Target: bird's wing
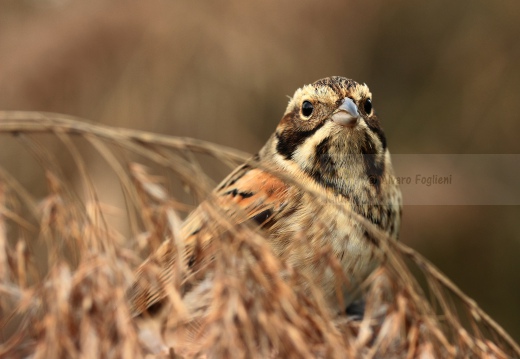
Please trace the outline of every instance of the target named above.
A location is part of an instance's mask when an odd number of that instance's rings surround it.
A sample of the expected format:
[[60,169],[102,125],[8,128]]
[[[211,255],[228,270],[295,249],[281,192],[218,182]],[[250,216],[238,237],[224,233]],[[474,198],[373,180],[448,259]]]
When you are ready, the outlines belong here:
[[213,196],[202,204],[186,219],[182,231],[187,244],[197,241],[204,243],[213,237],[211,233],[201,234],[206,230],[210,230],[215,219],[215,214],[211,212],[210,208],[216,209],[218,213],[225,216],[224,220],[235,224],[242,223],[248,220],[252,220],[261,226],[267,226],[274,218],[287,204],[289,186],[276,176],[257,168],[251,168],[247,164],[238,168],[221,183],[214,192]]
[[[260,169],[254,168],[246,164],[239,167],[225,179],[221,183],[207,200],[202,203],[186,218],[181,230],[179,239],[168,239],[138,269],[136,275],[137,280],[129,291],[129,296],[135,315],[148,311],[162,301],[166,296],[165,285],[171,285],[176,280],[183,282],[185,278],[196,273],[207,260],[206,249],[215,242],[219,235],[230,230],[233,226],[250,220],[263,227],[270,227],[282,211],[287,207],[289,194],[289,186],[274,175]],[[152,266],[160,271],[159,282],[153,283],[143,278],[147,266]],[[176,253],[183,252],[183,261],[178,263]],[[180,279],[178,273],[182,273]]]

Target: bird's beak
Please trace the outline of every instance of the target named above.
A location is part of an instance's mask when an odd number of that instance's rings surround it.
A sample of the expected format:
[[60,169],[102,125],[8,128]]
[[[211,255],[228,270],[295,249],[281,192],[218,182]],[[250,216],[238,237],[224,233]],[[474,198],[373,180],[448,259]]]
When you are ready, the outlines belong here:
[[345,97],[341,106],[332,114],[331,118],[334,122],[340,125],[347,127],[354,127],[357,123],[360,116],[358,109],[356,105],[352,99]]

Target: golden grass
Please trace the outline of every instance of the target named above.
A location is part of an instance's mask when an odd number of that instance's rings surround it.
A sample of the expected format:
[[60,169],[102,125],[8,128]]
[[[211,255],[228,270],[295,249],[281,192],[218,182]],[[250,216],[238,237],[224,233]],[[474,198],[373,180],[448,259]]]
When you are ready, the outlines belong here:
[[[153,251],[166,237],[175,240],[183,215],[208,196],[213,183],[202,168],[208,158],[230,169],[250,157],[245,153],[194,139],[170,137],[91,124],[63,115],[28,112],[0,112],[0,137],[15,140],[20,149],[29,153],[42,172],[40,179],[19,178],[16,170],[0,168],[0,357],[69,358],[143,358],[152,355],[139,339],[125,292],[134,279],[133,272],[144,256]],[[283,260],[274,256],[260,232],[245,225],[231,227],[216,207],[209,213],[225,228],[211,254],[215,258],[204,268],[212,284],[201,290],[194,305],[187,297],[180,301],[178,280],[174,279],[168,289],[174,330],[170,334],[178,340],[172,349],[161,357],[299,357],[491,358],[520,357],[520,349],[510,336],[455,285],[419,254],[401,243],[392,241],[362,218],[357,218],[384,247],[385,261],[363,285],[367,303],[365,317],[359,321],[330,316],[318,287],[302,288],[302,275]],[[340,281],[344,280],[336,261],[325,248],[317,254]],[[47,185],[45,193],[37,198],[34,181]],[[56,153],[66,153],[70,162],[56,160]],[[157,280],[157,274],[151,269],[147,275],[151,282]],[[117,193],[121,195],[105,199],[100,193]],[[94,171],[100,165],[105,171]]]

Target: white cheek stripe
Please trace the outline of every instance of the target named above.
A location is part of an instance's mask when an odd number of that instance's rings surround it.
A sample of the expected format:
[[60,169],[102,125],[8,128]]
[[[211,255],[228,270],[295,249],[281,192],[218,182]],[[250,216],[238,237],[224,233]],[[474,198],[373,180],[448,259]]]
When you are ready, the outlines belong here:
[[[287,159],[276,151],[276,148],[272,148],[275,155],[275,160],[280,167],[293,173],[298,173],[303,169],[313,165],[316,148],[321,141],[340,131],[347,130],[343,127],[339,126],[332,121],[328,121],[325,125],[321,127],[318,131],[311,136],[305,139],[303,143],[298,146],[298,147],[293,154],[291,161]],[[367,126],[364,120],[361,117],[360,120],[356,126],[369,131]],[[276,142],[272,144],[276,147]]]
[[338,125],[330,121],[323,126],[315,133],[304,141],[296,150],[293,155],[293,160],[301,166],[301,168],[305,168],[313,164],[313,160],[316,152],[316,147],[325,139],[331,136],[331,133],[338,130]]

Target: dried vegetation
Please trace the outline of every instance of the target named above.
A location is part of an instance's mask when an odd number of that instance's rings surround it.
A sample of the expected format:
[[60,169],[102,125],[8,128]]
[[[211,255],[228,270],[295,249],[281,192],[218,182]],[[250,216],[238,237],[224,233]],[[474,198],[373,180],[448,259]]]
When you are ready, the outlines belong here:
[[[20,175],[0,166],[0,357],[30,358],[143,358],[152,355],[139,339],[125,294],[138,264],[166,238],[175,239],[182,217],[207,196],[213,184],[203,170],[205,162],[230,169],[249,157],[245,153],[200,141],[100,126],[55,114],[0,112],[0,135],[3,140],[17,140],[21,152],[28,152],[32,160],[23,165],[40,165],[42,176],[36,181],[47,181],[47,194],[35,194]],[[312,286],[310,292],[302,287],[301,274],[273,255],[259,232],[246,226],[230,227],[214,207],[215,221],[227,228],[212,254],[215,259],[205,269],[214,273],[199,294],[207,300],[194,304],[187,298],[180,301],[178,280],[172,280],[169,296],[174,317],[171,335],[176,338],[174,347],[159,357],[268,357],[459,358],[497,358],[520,357],[519,346],[468,297],[420,255],[403,244],[391,242],[369,223],[363,223],[386,248],[384,264],[373,273],[364,286],[367,303],[364,319],[356,321],[343,317],[333,317],[326,311],[320,291]],[[327,268],[343,278],[334,259],[325,249],[319,253],[321,258],[330,258]],[[71,160],[64,164],[55,160],[54,151],[66,152]],[[105,168],[92,169],[92,157],[103,158]],[[96,171],[103,172],[101,183],[92,174]],[[152,282],[158,275],[151,270],[148,276]]]

